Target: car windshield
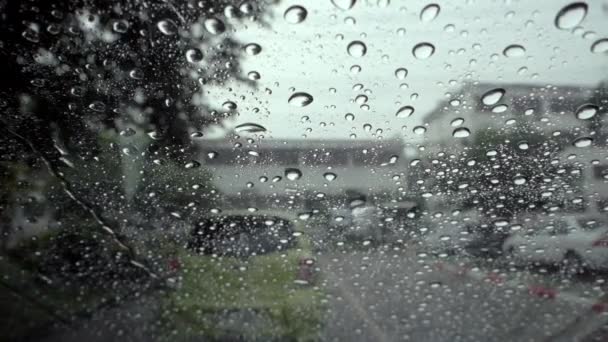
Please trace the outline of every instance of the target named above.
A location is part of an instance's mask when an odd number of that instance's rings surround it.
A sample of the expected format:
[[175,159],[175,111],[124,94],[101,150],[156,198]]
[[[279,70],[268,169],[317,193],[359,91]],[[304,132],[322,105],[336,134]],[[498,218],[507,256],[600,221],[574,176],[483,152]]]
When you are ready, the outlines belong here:
[[0,0],[0,56],[4,86],[0,88],[0,315],[0,341],[607,341],[608,335],[608,125],[608,4],[608,0],[500,1],[466,0],[24,0]]

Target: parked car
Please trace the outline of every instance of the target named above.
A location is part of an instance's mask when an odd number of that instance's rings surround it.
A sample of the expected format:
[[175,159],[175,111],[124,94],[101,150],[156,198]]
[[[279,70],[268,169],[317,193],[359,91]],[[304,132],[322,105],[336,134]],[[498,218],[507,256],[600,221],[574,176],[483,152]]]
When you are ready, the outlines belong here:
[[588,228],[583,228],[574,217],[567,217],[544,227],[537,227],[533,230],[513,235],[506,239],[503,245],[503,251],[515,264],[534,265],[553,265],[558,266],[564,271],[570,274],[576,274],[588,270],[608,270],[608,227]]
[[314,287],[316,266],[310,252],[310,243],[294,226],[289,220],[275,216],[257,215],[222,215],[206,219],[193,229],[187,241],[187,247],[176,254],[179,261],[178,289],[171,293],[167,302],[168,319],[171,323],[172,338],[184,339],[265,341],[270,340],[313,340],[321,322],[320,291]]

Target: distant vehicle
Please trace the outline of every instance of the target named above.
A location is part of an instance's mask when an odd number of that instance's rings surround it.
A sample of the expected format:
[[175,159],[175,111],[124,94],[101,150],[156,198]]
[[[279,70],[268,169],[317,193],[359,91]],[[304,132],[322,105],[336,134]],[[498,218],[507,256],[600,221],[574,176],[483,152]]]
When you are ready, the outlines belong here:
[[314,282],[314,260],[310,256],[310,244],[289,220],[282,217],[259,215],[220,215],[203,220],[190,234],[186,248],[177,252],[179,285],[167,301],[167,310],[176,313],[168,324],[171,331],[177,331],[180,339],[231,340],[304,340],[313,339],[321,319],[320,302],[320,292],[311,286]]
[[517,264],[557,265],[565,272],[569,274],[578,274],[586,270],[608,270],[608,227],[590,229],[582,228],[574,217],[567,217],[562,221],[558,221],[555,225],[546,227],[549,229],[537,229],[533,232],[513,235],[506,239],[503,245],[503,250],[506,255]]

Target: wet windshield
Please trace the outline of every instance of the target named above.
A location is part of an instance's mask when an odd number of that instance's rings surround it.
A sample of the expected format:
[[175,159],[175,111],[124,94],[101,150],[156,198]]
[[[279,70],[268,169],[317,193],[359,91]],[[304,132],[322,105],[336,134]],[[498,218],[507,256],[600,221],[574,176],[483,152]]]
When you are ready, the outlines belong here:
[[0,248],[1,340],[12,341],[400,341],[605,341],[608,337],[608,133],[603,127],[608,109],[608,1],[571,1],[275,0],[138,0],[0,1],[0,56],[4,85],[0,90]]

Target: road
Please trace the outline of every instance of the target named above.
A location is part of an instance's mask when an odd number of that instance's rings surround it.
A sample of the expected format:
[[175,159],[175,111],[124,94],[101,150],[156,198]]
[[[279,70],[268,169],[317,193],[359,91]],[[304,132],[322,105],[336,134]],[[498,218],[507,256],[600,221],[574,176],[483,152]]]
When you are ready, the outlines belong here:
[[[325,253],[318,258],[323,269],[324,285],[328,294],[328,320],[322,336],[328,341],[553,341],[563,334],[565,328],[572,324],[580,316],[585,317],[593,300],[570,290],[578,287],[572,283],[564,295],[536,285],[539,279],[529,275],[513,279],[488,273],[482,277],[483,269],[469,271],[457,261],[440,259],[414,251],[381,250]],[[607,336],[601,332],[597,332],[587,340],[602,340]],[[599,322],[605,322],[607,317],[599,313]]]

